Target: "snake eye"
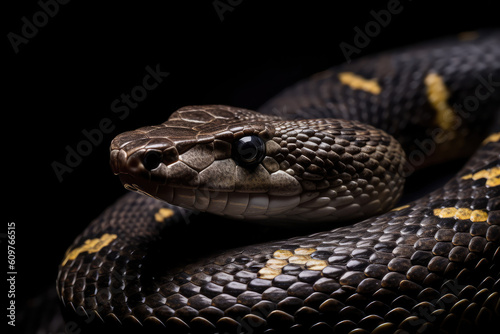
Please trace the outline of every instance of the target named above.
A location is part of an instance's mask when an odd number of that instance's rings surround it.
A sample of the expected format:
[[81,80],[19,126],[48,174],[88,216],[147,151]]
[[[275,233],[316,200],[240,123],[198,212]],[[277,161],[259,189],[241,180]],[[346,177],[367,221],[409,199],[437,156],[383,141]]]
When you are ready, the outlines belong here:
[[157,151],[149,150],[151,151],[147,151],[143,158],[143,164],[146,169],[151,171],[152,170],[158,167],[162,161],[162,153],[158,151]]
[[265,145],[262,139],[257,136],[246,136],[241,138],[233,144],[232,151],[232,156],[235,161],[240,165],[247,166],[253,166],[259,164],[263,159],[265,155]]

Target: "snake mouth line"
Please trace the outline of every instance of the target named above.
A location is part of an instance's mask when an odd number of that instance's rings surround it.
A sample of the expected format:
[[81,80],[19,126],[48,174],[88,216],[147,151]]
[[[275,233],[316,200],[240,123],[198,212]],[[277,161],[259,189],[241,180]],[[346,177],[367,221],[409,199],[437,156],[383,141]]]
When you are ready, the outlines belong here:
[[186,208],[204,212],[208,212],[234,219],[246,219],[259,220],[268,219],[270,216],[281,215],[285,216],[286,213],[297,208],[300,202],[300,196],[271,196],[266,193],[243,193],[220,190],[216,190],[199,188],[193,189],[166,185],[157,187],[156,192],[153,196],[160,198],[169,203]]
[[[293,219],[297,221],[307,221],[307,212],[317,212],[317,208],[308,208],[300,207],[301,201],[299,196],[271,196],[265,193],[242,193],[219,190],[181,188],[167,185],[155,185],[148,189],[142,185],[138,185],[132,182],[124,182],[124,187],[129,190],[161,200],[165,201],[171,204],[196,211],[207,212],[233,219],[245,219],[257,221],[267,220],[271,217],[280,217],[283,219],[290,219],[290,216],[296,215]],[[335,209],[329,207],[327,211],[323,210],[325,217],[334,213]]]
[[[132,183],[124,183],[125,188],[154,198],[162,200],[174,205],[197,211],[206,212],[236,220],[266,221],[270,223],[281,224],[283,222],[293,221],[298,223],[307,222],[313,219],[320,221],[333,221],[348,214],[352,216],[362,215],[365,210],[369,210],[374,204],[381,205],[378,199],[369,203],[364,203],[358,198],[349,195],[341,196],[328,200],[324,197],[296,196],[273,196],[266,193],[243,193],[213,190],[181,188],[173,186],[157,186],[149,190]],[[269,217],[274,218],[269,222]]]

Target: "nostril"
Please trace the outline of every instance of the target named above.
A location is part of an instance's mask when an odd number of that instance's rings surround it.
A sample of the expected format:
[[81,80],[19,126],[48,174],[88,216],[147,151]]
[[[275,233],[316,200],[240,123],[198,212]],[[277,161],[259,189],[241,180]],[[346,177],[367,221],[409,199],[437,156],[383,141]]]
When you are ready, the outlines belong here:
[[161,152],[153,150],[148,150],[145,154],[143,158],[143,164],[146,169],[151,170],[152,170],[158,167],[162,161],[163,156]]

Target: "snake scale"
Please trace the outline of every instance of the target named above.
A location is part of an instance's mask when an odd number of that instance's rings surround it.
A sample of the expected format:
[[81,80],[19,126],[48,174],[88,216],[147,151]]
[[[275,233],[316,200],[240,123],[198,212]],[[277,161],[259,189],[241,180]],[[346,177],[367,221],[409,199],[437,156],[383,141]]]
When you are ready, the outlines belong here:
[[[464,333],[500,324],[500,120],[500,32],[493,30],[463,34],[366,57],[330,69],[293,85],[256,111],[218,105],[183,107],[172,114],[167,122],[120,134],[111,143],[111,167],[130,191],[94,220],[71,245],[59,268],[57,288],[67,322],[79,330],[117,332],[145,330],[149,332],[182,333]],[[202,243],[174,247],[165,240],[175,238],[171,228],[180,222],[202,220],[206,223],[224,219],[235,225],[250,219],[252,230],[264,224],[303,226],[327,226],[326,231],[258,244],[207,252]],[[472,155],[467,164],[444,186],[419,199],[393,209],[400,198],[405,176],[431,164]]]

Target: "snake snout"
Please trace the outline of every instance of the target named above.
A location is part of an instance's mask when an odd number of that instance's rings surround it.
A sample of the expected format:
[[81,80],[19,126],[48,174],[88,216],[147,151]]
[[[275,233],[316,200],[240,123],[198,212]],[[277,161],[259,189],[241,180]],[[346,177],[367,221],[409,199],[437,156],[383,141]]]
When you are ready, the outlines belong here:
[[165,182],[162,170],[168,165],[178,160],[179,155],[175,147],[173,142],[165,138],[150,138],[139,132],[141,131],[131,131],[119,135],[112,141],[110,149],[110,164],[114,174],[119,175],[122,182],[126,185],[134,184],[136,188],[138,187],[144,190],[150,185]]

